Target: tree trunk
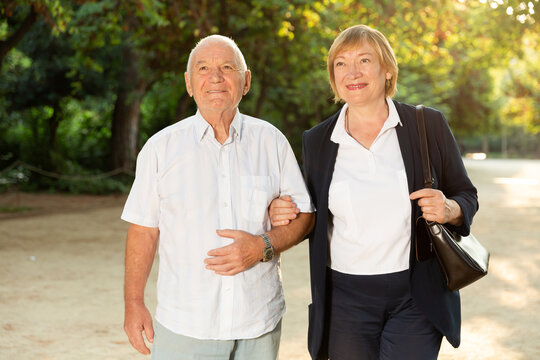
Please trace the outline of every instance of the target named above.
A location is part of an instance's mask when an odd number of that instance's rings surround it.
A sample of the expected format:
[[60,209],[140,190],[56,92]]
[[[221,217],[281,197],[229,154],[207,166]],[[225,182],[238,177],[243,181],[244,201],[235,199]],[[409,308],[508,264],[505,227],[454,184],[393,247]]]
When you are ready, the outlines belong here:
[[187,92],[187,90],[180,98],[177,103],[174,122],[180,121],[181,120],[187,117],[187,112],[189,108],[189,106],[191,102],[191,98]]
[[4,41],[0,41],[0,66],[4,58],[10,50],[14,48],[31,28],[38,18],[38,15],[33,6],[30,7],[30,12],[25,19],[21,25],[8,39]]
[[49,147],[50,151],[55,151],[57,146],[57,131],[60,121],[60,100],[56,100],[56,101],[53,105],[53,112],[52,116],[48,119],[49,127]]
[[123,70],[120,74],[120,76],[112,122],[110,150],[111,148],[110,163],[111,170],[121,168],[132,171],[135,167],[138,143],[141,102],[149,86],[149,82],[141,78],[138,67],[137,55],[129,45],[126,45],[123,50]]

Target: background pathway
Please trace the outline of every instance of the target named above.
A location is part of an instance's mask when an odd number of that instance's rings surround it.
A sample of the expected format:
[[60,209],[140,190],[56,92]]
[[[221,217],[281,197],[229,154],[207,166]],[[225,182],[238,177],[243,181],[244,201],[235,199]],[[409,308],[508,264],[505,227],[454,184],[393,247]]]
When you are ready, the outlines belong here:
[[[150,359],[132,350],[122,330],[123,314],[122,292],[124,239],[127,225],[119,219],[124,196],[93,197],[89,196],[8,194],[0,196],[0,206],[29,206],[34,210],[19,214],[0,214],[0,358],[24,360]],[[540,358],[540,209],[540,160],[493,160],[477,161],[467,160],[466,165],[473,182],[479,189],[480,209],[472,228],[474,233],[491,251],[490,275],[462,291],[463,326],[461,347],[455,350],[444,340],[440,359],[480,360],[485,359],[526,360]],[[284,318],[281,354],[281,360],[306,360],[307,305],[310,301],[307,241],[283,254],[282,271],[288,310]],[[156,275],[154,266],[147,292],[147,306],[155,308],[155,285]]]

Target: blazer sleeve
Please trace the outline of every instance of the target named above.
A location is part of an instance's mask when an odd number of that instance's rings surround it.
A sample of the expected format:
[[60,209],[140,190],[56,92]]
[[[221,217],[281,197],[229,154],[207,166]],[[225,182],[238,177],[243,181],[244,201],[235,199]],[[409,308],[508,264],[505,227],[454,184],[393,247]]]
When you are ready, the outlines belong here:
[[463,236],[467,236],[470,232],[470,228],[474,216],[478,209],[478,205],[477,190],[472,183],[469,178],[466,170],[456,141],[444,116],[441,112],[432,109],[428,109],[429,113],[428,139],[436,139],[435,143],[429,144],[430,150],[430,155],[437,179],[437,188],[443,192],[446,197],[455,200],[459,205],[463,214],[463,224],[460,226],[453,226],[446,223],[450,230],[454,231]]
[[[310,158],[311,151],[307,150],[309,148],[308,144],[308,140],[307,131],[304,131],[302,138],[302,167],[305,183],[309,193],[311,197],[312,203],[314,206],[316,212],[317,210],[318,198],[318,194],[314,190],[312,179],[310,175],[311,163],[311,156]],[[314,227],[311,233],[306,236],[307,238],[311,238],[316,227]]]
[[312,190],[311,185],[308,180],[309,180],[309,170],[310,166],[309,151],[307,150],[308,146],[307,144],[308,140],[307,139],[306,132],[304,132],[302,138],[302,163],[303,173],[306,184],[308,187],[309,192],[312,193]]

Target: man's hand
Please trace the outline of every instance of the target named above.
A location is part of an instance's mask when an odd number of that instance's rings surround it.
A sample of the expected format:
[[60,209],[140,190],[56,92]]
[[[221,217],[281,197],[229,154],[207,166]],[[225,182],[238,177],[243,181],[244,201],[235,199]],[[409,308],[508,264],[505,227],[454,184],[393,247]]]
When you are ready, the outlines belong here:
[[128,337],[131,344],[136,350],[145,355],[150,354],[150,350],[147,346],[142,335],[143,330],[147,340],[151,343],[153,343],[154,331],[152,322],[152,318],[150,313],[142,301],[138,300],[130,301],[126,300],[125,305],[125,314],[124,329]]
[[244,231],[226,229],[228,230],[218,230],[216,231],[219,236],[234,239],[233,243],[226,246],[208,251],[209,258],[205,259],[206,268],[220,275],[234,275],[248,269],[263,258],[264,241],[261,237],[250,234]]
[[269,207],[269,216],[273,227],[286,225],[290,223],[290,221],[296,219],[297,215],[300,211],[292,200],[290,196],[285,195],[278,198],[274,199],[271,203]]
[[426,188],[414,192],[410,194],[410,200],[418,200],[418,206],[420,206],[422,211],[422,217],[429,221],[434,221],[442,224],[449,223],[458,226],[462,224],[463,216],[461,209],[458,203],[454,200],[446,198],[446,196],[439,190]]

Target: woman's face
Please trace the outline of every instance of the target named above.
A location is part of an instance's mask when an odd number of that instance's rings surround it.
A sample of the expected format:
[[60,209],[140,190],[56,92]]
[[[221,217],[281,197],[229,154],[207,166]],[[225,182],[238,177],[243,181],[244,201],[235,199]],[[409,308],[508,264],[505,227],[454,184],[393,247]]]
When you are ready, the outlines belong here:
[[373,104],[385,98],[385,81],[391,77],[391,74],[385,70],[380,62],[376,52],[368,42],[364,42],[357,47],[345,50],[337,54],[333,63],[335,83],[339,97],[349,104],[349,106],[364,106]]

